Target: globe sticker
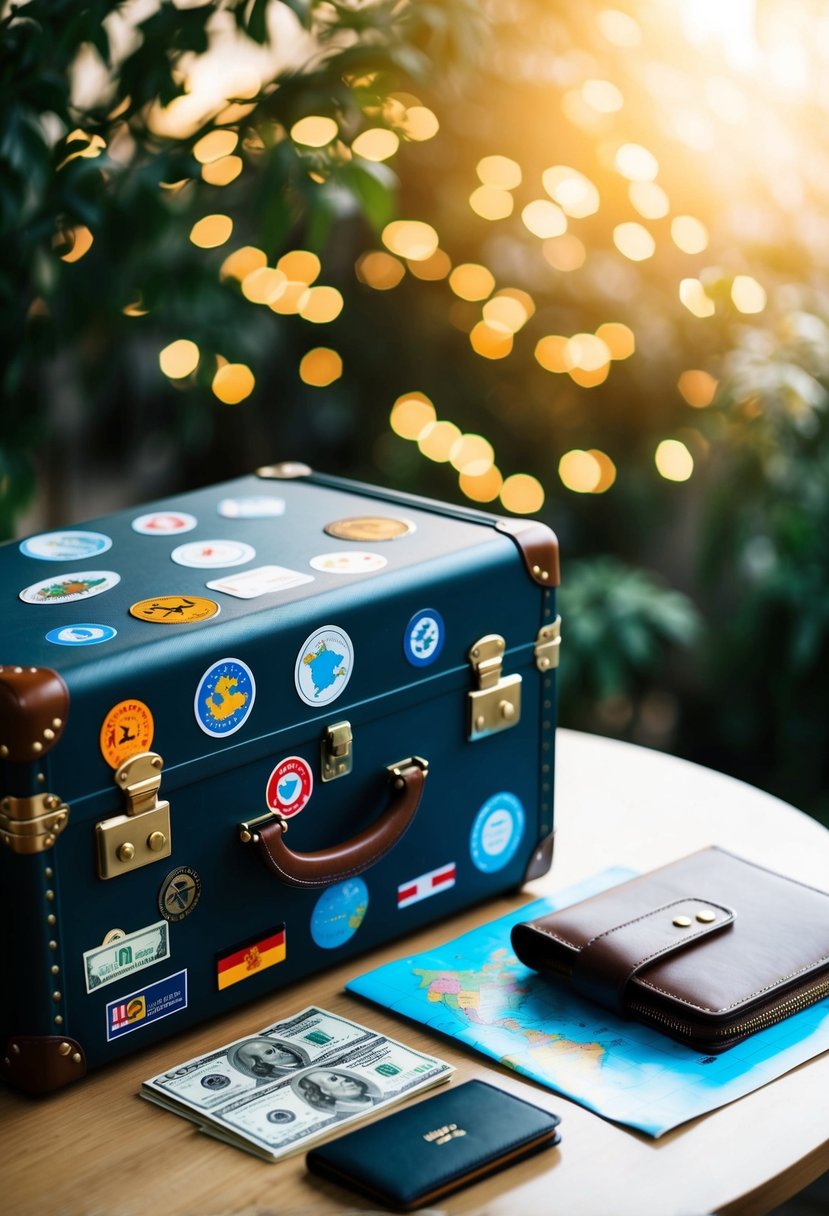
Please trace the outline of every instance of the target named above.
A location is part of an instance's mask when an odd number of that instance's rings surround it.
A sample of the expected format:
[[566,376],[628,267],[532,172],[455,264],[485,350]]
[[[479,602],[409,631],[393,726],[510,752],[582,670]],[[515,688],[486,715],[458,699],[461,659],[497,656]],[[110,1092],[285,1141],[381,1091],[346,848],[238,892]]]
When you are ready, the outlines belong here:
[[319,571],[336,574],[363,574],[380,570],[388,564],[384,556],[366,551],[351,550],[318,555],[309,560],[311,567]]
[[252,671],[244,662],[234,658],[225,658],[212,665],[204,674],[199,683],[194,700],[194,710],[197,722],[205,733],[214,737],[223,737],[235,733],[244,725],[253,707],[256,689]]
[[261,496],[249,496],[237,498],[226,498],[221,500],[217,507],[218,514],[225,518],[236,519],[246,519],[276,517],[285,513],[285,502],[282,498]]
[[249,544],[240,541],[218,540],[209,540],[201,542],[189,542],[174,549],[170,556],[173,561],[182,566],[197,568],[219,568],[235,566],[252,560],[256,555],[255,549]]
[[31,604],[62,604],[92,597],[107,591],[120,582],[120,575],[115,572],[95,570],[63,574],[29,586],[19,593],[19,597],[23,602]]
[[108,625],[87,623],[60,627],[50,630],[45,636],[46,640],[54,644],[69,646],[82,646],[98,644],[112,639],[117,636],[117,630]]
[[507,792],[501,792],[488,799],[477,813],[472,826],[470,838],[470,850],[472,861],[479,870],[485,873],[493,873],[499,871],[509,864],[517,851],[524,833],[525,813],[522,804],[516,796]]
[[411,617],[404,632],[403,642],[404,652],[409,663],[417,667],[425,667],[436,661],[442,651],[445,634],[444,620],[436,609],[421,609]]
[[333,949],[345,944],[359,929],[365,917],[369,901],[368,887],[361,878],[355,877],[327,888],[319,898],[312,913],[310,927],[312,939],[322,949]]
[[33,558],[50,561],[65,561],[82,560],[100,555],[110,549],[112,545],[111,538],[101,533],[85,531],[67,530],[46,533],[31,537],[21,542],[19,548],[24,555]]
[[191,530],[197,526],[197,519],[191,514],[185,512],[169,511],[159,511],[145,514],[138,517],[132,521],[132,529],[141,534],[165,537],[185,533]]
[[307,805],[313,791],[313,773],[308,763],[299,756],[291,756],[280,761],[270,774],[266,788],[266,803],[269,808],[287,818],[297,814]]
[[354,658],[353,646],[350,637],[341,629],[329,624],[309,635],[298,652],[295,667],[295,687],[300,698],[307,704],[312,706],[325,705],[337,699],[343,692],[352,674]]

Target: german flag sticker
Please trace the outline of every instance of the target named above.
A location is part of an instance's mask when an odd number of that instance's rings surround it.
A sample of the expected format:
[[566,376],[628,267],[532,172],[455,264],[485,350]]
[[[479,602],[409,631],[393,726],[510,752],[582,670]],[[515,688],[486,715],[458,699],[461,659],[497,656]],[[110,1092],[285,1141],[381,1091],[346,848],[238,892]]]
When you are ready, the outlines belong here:
[[255,939],[236,947],[226,954],[217,956],[217,989],[222,990],[251,977],[283,961],[286,957],[286,940],[285,925],[281,924],[262,939]]

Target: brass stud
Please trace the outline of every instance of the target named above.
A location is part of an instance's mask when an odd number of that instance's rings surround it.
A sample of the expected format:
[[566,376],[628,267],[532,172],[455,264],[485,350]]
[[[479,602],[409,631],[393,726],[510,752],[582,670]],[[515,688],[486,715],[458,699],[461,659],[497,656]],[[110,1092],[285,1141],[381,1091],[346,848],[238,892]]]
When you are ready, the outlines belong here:
[[53,992],[52,997],[53,1001],[58,1002],[62,1000],[62,996],[61,992],[57,990]]
[[55,837],[52,835],[47,835],[44,840],[44,846],[50,849],[55,842]]
[[534,565],[532,568],[533,575],[538,576],[541,574],[541,570],[538,565]]
[[47,917],[47,922],[50,926],[54,926],[57,922],[57,917],[53,914],[49,914]]
[[50,967],[51,974],[57,976],[60,972],[60,968],[57,964],[53,964],[51,968]]
[[697,913],[696,918],[697,921],[704,924],[708,924],[713,923],[716,919],[716,913],[709,910],[705,910]]
[[53,728],[56,730],[60,729],[63,725],[63,719],[57,717],[53,719],[52,724]]
[[165,846],[167,842],[166,835],[160,831],[154,831],[147,837],[147,847],[154,852],[160,852]]
[[541,576],[543,581],[548,581],[549,577],[549,573],[547,571],[543,571]]
[[51,889],[46,889],[45,896],[46,900],[52,902],[55,898],[55,892]]
[[21,674],[23,670],[24,669],[20,666],[15,666],[13,670],[15,674]]
[[0,745],[0,758],[4,759],[8,757],[9,753],[9,749],[7,745]]
[[55,738],[55,731],[50,728],[46,728],[43,732],[43,737],[48,741],[53,741]]
[[516,711],[514,706],[511,702],[504,700],[499,704],[499,710],[501,718],[506,721],[514,720]]
[[38,772],[36,780],[40,784],[45,784],[46,780],[46,775],[42,772]]
[[72,1049],[70,1044],[64,1041],[58,1046],[58,1051],[61,1056],[66,1056],[70,1054]]
[[39,741],[35,741],[32,745],[32,750],[36,753],[42,752],[43,748],[43,744]]
[[119,847],[116,852],[118,859],[123,862],[129,862],[135,857],[135,846],[130,842],[124,842]]
[[11,1047],[12,1053],[16,1055],[20,1055],[21,1049],[18,1043],[13,1043]]
[[673,918],[673,925],[677,927],[684,928],[690,927],[692,923],[690,917],[680,915]]
[[53,869],[50,867],[46,867],[44,871],[44,876],[48,879],[52,879],[53,875]]
[[44,796],[44,805],[47,809],[52,810],[57,809],[60,805],[60,800],[55,794],[48,794]]
[[72,1061],[77,1064],[80,1064],[82,1060],[81,1054],[79,1052],[75,1052],[72,1056]]
[[29,669],[30,673],[35,674],[37,673],[38,669],[37,667],[31,666]]
[[485,717],[482,715],[478,715],[475,720],[475,724],[476,730],[480,731],[484,729],[485,725]]
[[48,944],[50,950],[56,951],[58,947],[58,943],[54,940],[50,940]]
[[62,1015],[57,1015],[54,1019],[54,1024],[57,1026],[62,1026],[64,1020]]

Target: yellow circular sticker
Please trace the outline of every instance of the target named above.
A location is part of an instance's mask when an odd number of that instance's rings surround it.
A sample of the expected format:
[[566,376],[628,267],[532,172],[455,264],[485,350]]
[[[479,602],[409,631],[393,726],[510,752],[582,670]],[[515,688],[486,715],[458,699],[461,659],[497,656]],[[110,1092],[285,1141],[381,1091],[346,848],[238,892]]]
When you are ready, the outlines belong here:
[[328,535],[341,539],[359,541],[380,541],[397,539],[414,531],[414,523],[400,518],[376,516],[363,516],[346,518],[333,521],[325,525],[324,530]]
[[206,621],[220,613],[219,605],[214,601],[200,596],[168,595],[142,600],[132,605],[129,610],[130,614],[137,619],[160,624],[185,624]]
[[126,700],[119,703],[110,710],[103,722],[100,733],[100,746],[103,757],[112,768],[116,769],[128,759],[133,756],[150,750],[154,733],[154,723],[151,711],[143,702],[136,700]]

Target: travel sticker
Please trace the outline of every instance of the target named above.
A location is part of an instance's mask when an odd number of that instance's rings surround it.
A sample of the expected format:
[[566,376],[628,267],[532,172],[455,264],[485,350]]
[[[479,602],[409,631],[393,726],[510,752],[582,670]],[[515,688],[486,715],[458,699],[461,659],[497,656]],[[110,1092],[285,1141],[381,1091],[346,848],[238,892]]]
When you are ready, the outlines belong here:
[[218,514],[225,518],[238,519],[265,518],[279,516],[285,512],[285,501],[281,498],[262,496],[249,496],[236,498],[226,498],[221,500],[217,507]]
[[261,937],[235,947],[230,951],[217,956],[216,962],[218,990],[222,990],[257,974],[285,960],[286,956],[286,939],[285,924],[281,923],[269,933]]
[[187,970],[182,970],[106,1005],[106,1027],[107,1041],[111,1041],[133,1031],[140,1029],[187,1007]]
[[345,575],[370,573],[384,568],[388,563],[386,558],[381,555],[366,551],[350,550],[318,555],[309,560],[311,567],[322,572]]
[[365,917],[369,901],[368,888],[361,878],[355,877],[325,889],[319,898],[312,913],[310,927],[312,938],[321,949],[333,949],[345,944],[359,929]]
[[334,626],[328,625],[309,635],[298,653],[295,665],[295,685],[297,693],[306,704],[314,706],[327,704],[337,699],[345,689],[353,671],[354,653],[350,638],[344,631]]
[[93,597],[109,590],[120,582],[120,575],[114,571],[96,570],[62,574],[31,585],[20,592],[19,597],[23,602],[31,604],[63,604]]
[[171,554],[172,560],[181,566],[197,568],[218,568],[235,566],[252,560],[256,555],[255,549],[245,542],[229,540],[210,540],[201,542],[190,542],[177,547]]
[[220,611],[219,605],[213,600],[196,596],[167,595],[154,597],[137,602],[130,607],[129,612],[135,618],[157,624],[187,624],[198,623],[215,617]]
[[393,517],[375,516],[361,516],[335,520],[325,525],[324,530],[328,535],[341,539],[368,542],[391,540],[407,535],[415,530],[415,525],[407,520]]
[[88,993],[122,979],[135,972],[154,963],[170,957],[170,938],[168,921],[162,920],[154,924],[118,938],[88,951],[83,954],[86,989]]
[[397,895],[397,908],[401,909],[413,904],[454,886],[456,881],[456,866],[454,862],[428,872],[399,885]]
[[473,823],[470,838],[470,850],[472,861],[479,870],[485,873],[494,873],[504,868],[514,857],[524,834],[525,814],[522,804],[516,796],[507,792],[501,792],[488,799],[478,812]]
[[74,646],[95,645],[112,639],[117,636],[117,630],[107,625],[88,623],[59,627],[49,631],[45,636],[46,640],[56,645]]
[[206,584],[207,588],[243,599],[251,599],[270,593],[283,591],[315,580],[312,576],[279,566],[266,565],[211,581]]
[[185,512],[169,511],[159,511],[141,515],[132,521],[132,529],[141,534],[153,536],[168,536],[182,534],[190,531],[197,526],[197,519],[191,514]]
[[310,766],[302,757],[291,756],[280,761],[270,774],[266,788],[266,804],[272,810],[287,818],[297,814],[307,805],[313,791],[313,774]]
[[256,689],[254,677],[250,668],[240,660],[233,658],[224,658],[211,666],[201,678],[194,699],[194,709],[197,722],[205,733],[214,737],[223,737],[234,733],[242,727],[249,716],[254,704]]
[[159,892],[157,903],[161,915],[169,922],[178,922],[187,917],[195,908],[200,898],[202,884],[199,874],[189,866],[180,866],[169,873],[164,880]]
[[65,561],[82,560],[100,555],[110,549],[112,545],[111,538],[101,533],[88,531],[66,530],[36,535],[21,542],[19,546],[21,553],[28,557],[50,561]]
[[135,699],[120,702],[108,712],[101,727],[99,739],[101,751],[106,761],[114,770],[126,760],[133,756],[150,750],[154,733],[154,722],[152,714],[147,705]]
[[436,661],[442,651],[445,635],[445,628],[443,619],[438,611],[430,608],[421,610],[413,615],[409,621],[404,632],[403,642],[404,652],[409,663],[417,667],[425,667]]

